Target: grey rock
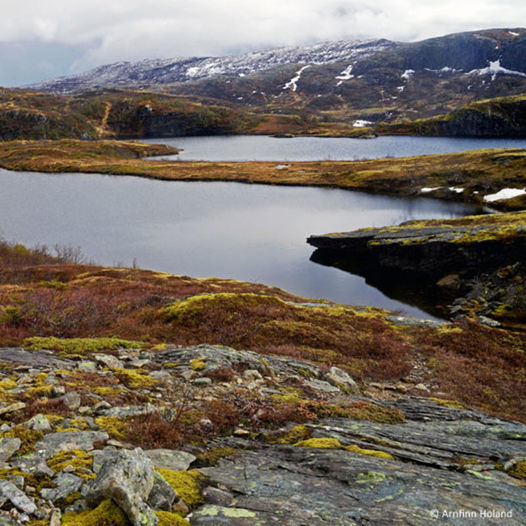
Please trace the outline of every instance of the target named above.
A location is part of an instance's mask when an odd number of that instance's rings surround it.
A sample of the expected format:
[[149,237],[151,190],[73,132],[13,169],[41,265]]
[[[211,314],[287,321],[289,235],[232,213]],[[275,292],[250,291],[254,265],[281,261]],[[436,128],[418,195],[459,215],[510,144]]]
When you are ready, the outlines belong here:
[[52,513],[50,519],[49,526],[61,526],[62,521],[61,518],[62,515],[60,509],[56,508],[52,511]]
[[176,492],[166,481],[160,474],[154,471],[154,484],[146,502],[152,509],[157,510],[171,511],[174,502],[178,496]]
[[0,438],[0,462],[4,462],[8,460],[16,451],[18,451],[21,445],[21,440],[18,438]]
[[97,370],[97,363],[93,361],[85,360],[87,361],[81,361],[78,365],[78,369],[85,372],[92,372]]
[[52,386],[52,397],[54,398],[58,398],[64,395],[65,395],[66,391],[64,386],[59,385],[56,385]]
[[77,410],[80,407],[81,403],[81,397],[79,393],[75,392],[69,392],[67,393],[58,399],[63,402],[67,407],[73,411]]
[[146,450],[145,453],[152,462],[156,470],[164,468],[176,471],[186,471],[197,458],[193,455],[184,451],[161,449],[156,449],[152,450]]
[[55,473],[48,467],[44,458],[38,454],[34,453],[21,457],[15,458],[10,461],[11,465],[23,472],[32,474],[38,477],[41,476],[48,476],[52,477]]
[[28,514],[33,514],[37,509],[37,508],[33,500],[29,498],[26,494],[9,481],[0,479],[0,505],[2,505],[6,502],[9,501],[17,508],[21,511]]
[[196,379],[192,381],[192,384],[199,387],[204,387],[208,386],[212,384],[212,380],[210,378],[206,377],[199,377],[201,378],[196,378]]
[[35,444],[35,451],[44,458],[48,459],[58,452],[79,449],[85,451],[90,451],[94,449],[94,443],[96,442],[108,440],[109,436],[106,432],[96,431],[77,431],[79,432],[55,433],[48,434],[42,439]]
[[262,378],[262,377],[261,373],[257,370],[253,369],[248,369],[244,371],[243,371],[242,375],[245,380],[248,381],[252,381],[257,380]]
[[94,358],[97,362],[102,364],[107,367],[111,369],[116,369],[123,368],[123,364],[121,360],[120,360],[114,356],[110,355],[95,355]]
[[54,477],[52,481],[56,486],[53,488],[43,488],[40,492],[42,498],[52,501],[67,497],[73,493],[79,490],[83,483],[83,479],[73,474],[61,472]]
[[156,407],[150,404],[147,404],[143,406],[124,406],[110,407],[109,409],[98,411],[105,416],[109,416],[121,418],[128,418],[128,417],[144,415],[158,411]]
[[20,526],[20,522],[19,522],[15,519],[4,512],[0,512],[0,526]]
[[[205,524],[217,526],[250,526],[270,523],[260,521],[264,519],[264,515],[249,509],[234,507],[226,507],[209,504],[201,507],[192,514],[192,524],[199,525],[205,525]],[[296,524],[294,523],[282,522],[279,524]],[[310,524],[315,524],[311,522]]]
[[22,348],[2,347],[0,350],[0,362],[15,363],[37,367],[47,367],[53,369],[70,369],[74,368],[75,364],[73,361],[64,359],[58,359],[52,352],[51,354],[40,351],[28,351]]
[[45,415],[41,414],[37,414],[25,423],[30,429],[44,431],[51,431],[51,425],[49,421]]
[[124,511],[133,526],[155,526],[158,520],[152,509],[145,503],[154,485],[154,473],[150,460],[139,447],[138,448],[132,451],[123,450],[115,452],[111,452],[104,458],[96,479],[87,483],[82,492],[90,505],[97,505],[105,499],[110,498]]
[[172,379],[172,375],[168,371],[164,370],[160,371],[154,371],[148,374],[152,377],[160,381],[169,381]]
[[227,506],[231,505],[234,499],[234,495],[227,491],[221,490],[221,489],[209,486],[203,490],[203,497],[207,504],[213,504],[221,506]]
[[15,402],[15,403],[7,405],[7,406],[0,407],[0,415],[7,414],[13,412],[18,411],[25,408],[26,404],[22,402]]
[[315,390],[324,392],[329,393],[335,393],[340,392],[339,388],[323,380],[312,379],[305,381],[306,385]]
[[359,389],[356,383],[348,373],[337,367],[333,366],[329,370],[324,376],[324,380],[325,380],[345,391],[351,393],[359,393]]

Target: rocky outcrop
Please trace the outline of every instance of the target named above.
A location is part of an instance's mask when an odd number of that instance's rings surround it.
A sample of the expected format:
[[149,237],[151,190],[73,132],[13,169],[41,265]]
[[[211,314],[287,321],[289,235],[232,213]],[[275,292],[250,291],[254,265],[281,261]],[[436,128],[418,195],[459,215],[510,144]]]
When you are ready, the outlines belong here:
[[[522,319],[525,314],[522,298],[521,285],[524,279],[521,273],[523,255],[526,250],[526,230],[524,223],[526,216],[524,212],[510,214],[477,216],[453,220],[410,221],[395,227],[369,228],[349,232],[310,236],[307,242],[318,249],[312,256],[312,260],[364,275],[379,284],[380,288],[388,290],[393,281],[401,282],[413,288],[420,287],[424,296],[437,293],[450,302],[465,295],[472,297],[475,289],[486,297],[483,301],[494,301],[490,310],[479,313],[485,315],[504,309],[514,312],[514,317]],[[511,271],[513,279],[503,280]],[[479,287],[481,278],[488,287]]]

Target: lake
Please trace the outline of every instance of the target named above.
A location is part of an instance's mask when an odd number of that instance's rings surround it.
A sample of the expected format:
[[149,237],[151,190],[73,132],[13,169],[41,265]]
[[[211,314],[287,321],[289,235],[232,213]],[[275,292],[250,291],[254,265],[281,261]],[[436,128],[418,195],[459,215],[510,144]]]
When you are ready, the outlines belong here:
[[[411,219],[456,217],[475,212],[475,207],[425,198],[405,198],[380,196],[329,188],[283,187],[221,182],[171,182],[127,176],[108,176],[93,174],[44,174],[0,170],[0,236],[31,246],[36,244],[80,246],[85,254],[100,264],[131,266],[134,262],[142,268],[198,277],[218,276],[278,286],[299,295],[358,305],[371,305],[423,317],[430,317],[417,308],[389,298],[376,289],[366,284],[363,278],[309,261],[313,249],[304,241],[309,234],[395,224]],[[284,145],[293,143],[283,140]]]
[[216,161],[272,161],[283,162],[329,160],[355,160],[388,157],[399,157],[430,154],[450,153],[476,149],[513,147],[526,148],[526,139],[487,139],[431,137],[383,136],[373,139],[300,137],[288,139],[265,136],[209,136],[205,137],[190,137],[147,139],[142,142],[155,143],[162,143],[182,149],[179,155],[161,157],[161,159]]

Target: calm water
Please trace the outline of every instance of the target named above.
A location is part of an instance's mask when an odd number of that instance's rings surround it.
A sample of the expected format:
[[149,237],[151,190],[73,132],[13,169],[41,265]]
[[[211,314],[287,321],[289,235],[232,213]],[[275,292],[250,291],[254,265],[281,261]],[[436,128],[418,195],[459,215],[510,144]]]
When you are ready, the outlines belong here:
[[209,136],[207,137],[190,137],[149,139],[144,142],[169,144],[183,150],[178,156],[161,157],[164,159],[218,161],[277,161],[281,162],[327,160],[351,160],[390,157],[397,157],[458,152],[475,149],[512,147],[526,148],[526,139],[477,139],[465,138],[384,136],[372,139],[327,138],[305,137],[283,139],[264,136]]
[[415,218],[433,218],[461,216],[474,211],[473,207],[423,198],[415,199],[377,196],[335,189],[246,185],[236,183],[170,182],[129,177],[78,174],[56,175],[5,171],[0,169],[0,236],[29,245],[39,244],[80,246],[85,254],[104,265],[131,265],[135,260],[139,267],[199,277],[216,276],[258,282],[283,288],[300,295],[359,305],[373,305],[426,317],[420,310],[390,299],[366,284],[363,278],[308,261],[313,249],[304,241],[309,234],[392,224]]

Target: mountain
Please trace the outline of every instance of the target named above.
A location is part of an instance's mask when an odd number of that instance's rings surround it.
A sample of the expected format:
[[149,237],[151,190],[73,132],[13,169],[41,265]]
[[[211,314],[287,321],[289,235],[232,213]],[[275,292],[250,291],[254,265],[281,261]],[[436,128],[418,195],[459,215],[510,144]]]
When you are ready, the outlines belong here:
[[155,60],[146,60],[135,63],[124,62],[103,66],[79,75],[59,78],[33,85],[31,89],[59,93],[69,93],[101,88],[140,89],[189,96],[217,104],[227,104],[274,113],[318,114],[329,120],[350,123],[362,120],[376,122],[425,117],[448,112],[477,100],[526,93],[526,28],[484,30],[454,34],[411,43],[393,42],[386,40],[328,42],[306,47],[282,48],[250,53],[235,57],[214,57]]
[[355,60],[396,47],[396,44],[387,40],[371,40],[369,41],[350,41],[328,42],[305,47],[287,47],[248,53],[240,56],[222,57],[200,57],[146,60],[134,63],[122,62],[101,66],[79,75],[63,77],[32,85],[31,88],[44,91],[67,92],[92,88],[115,87],[147,87],[192,81],[219,76],[237,76],[242,77],[255,74],[276,67],[289,64],[326,64],[350,59]]

